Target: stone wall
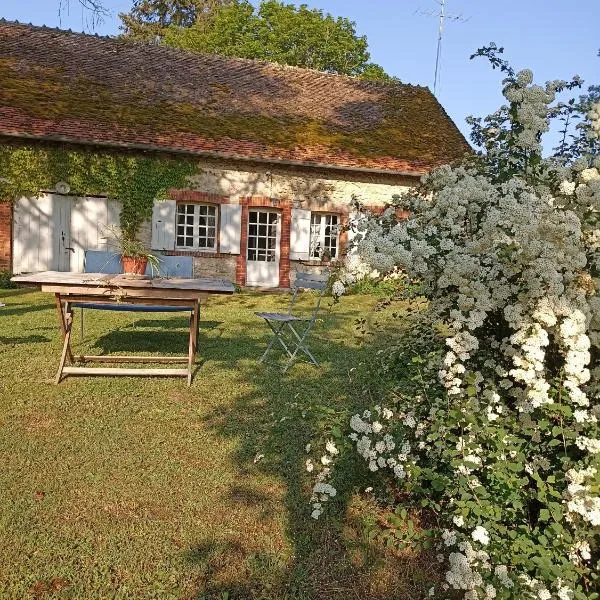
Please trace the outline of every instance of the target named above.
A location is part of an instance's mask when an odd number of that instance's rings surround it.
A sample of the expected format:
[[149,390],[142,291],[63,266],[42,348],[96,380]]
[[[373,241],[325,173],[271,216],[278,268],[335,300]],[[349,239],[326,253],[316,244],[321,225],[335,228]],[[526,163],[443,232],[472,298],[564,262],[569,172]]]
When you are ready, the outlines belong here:
[[218,257],[202,256],[195,256],[193,260],[193,272],[195,277],[210,276],[222,277],[232,281],[236,281],[236,269],[237,255],[222,255]]
[[204,160],[198,164],[202,172],[190,179],[190,187],[199,191],[226,196],[235,203],[241,198],[256,196],[292,200],[296,208],[311,203],[351,204],[353,196],[370,205],[381,205],[390,201],[393,194],[401,194],[418,182],[418,177],[383,174],[364,173],[351,171],[332,171],[295,167],[278,167],[252,163]]
[[[283,226],[289,219],[289,211],[292,207],[343,213],[347,215],[354,198],[371,208],[381,207],[392,199],[392,195],[404,193],[418,182],[418,177],[303,168],[299,167],[279,167],[236,161],[203,160],[199,164],[202,173],[190,178],[188,188],[205,196],[213,195],[221,203],[225,202],[247,206],[271,206],[281,209],[283,215],[281,238],[280,287],[286,287],[293,283],[296,271],[321,272],[329,267],[289,260],[289,224],[287,229]],[[245,247],[246,223],[243,212],[241,255],[191,253],[194,257],[194,272],[198,275],[212,275],[225,277],[245,286]],[[150,227],[145,227],[142,232],[142,240],[150,242]],[[186,193],[176,194],[178,201],[185,201]],[[195,198],[190,194],[190,201],[212,201]],[[343,233],[339,241],[342,247],[345,237]]]
[[294,282],[296,277],[296,273],[300,272],[301,273],[324,274],[329,273],[330,267],[328,264],[310,264],[306,262],[298,261],[291,261],[290,270],[290,279],[292,286]]
[[[292,208],[336,212],[344,215],[342,222],[346,218],[354,197],[369,207],[381,207],[396,194],[401,194],[418,182],[418,177],[409,176],[311,168],[295,166],[268,165],[237,160],[200,159],[198,165],[201,173],[189,179],[190,201],[239,204],[243,206],[243,217],[251,206],[269,206],[282,211],[280,286],[288,286],[296,269],[311,269],[315,267],[293,263],[289,261],[290,228],[289,221]],[[180,253],[194,256],[194,269],[196,274],[221,276],[236,281],[243,286],[245,282],[245,254],[243,249],[240,255],[213,253],[190,252]],[[0,269],[10,269],[12,261],[12,205],[0,203]],[[151,223],[146,223],[139,232],[140,239],[149,246],[151,238]],[[179,201],[186,201],[186,193],[180,192],[172,196]],[[344,244],[344,233],[340,239],[340,246]],[[241,236],[245,237],[245,227]]]

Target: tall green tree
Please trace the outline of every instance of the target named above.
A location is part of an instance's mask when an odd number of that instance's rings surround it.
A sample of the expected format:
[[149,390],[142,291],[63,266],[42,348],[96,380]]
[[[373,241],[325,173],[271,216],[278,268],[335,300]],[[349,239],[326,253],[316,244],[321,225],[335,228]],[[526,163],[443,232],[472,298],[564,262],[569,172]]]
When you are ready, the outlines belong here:
[[209,16],[220,7],[228,4],[231,0],[135,0],[129,13],[119,13],[122,23],[121,28],[126,36],[133,39],[143,41],[153,40],[157,37],[162,38],[169,27],[190,27]]
[[354,22],[344,17],[334,17],[317,9],[311,9],[305,4],[297,6],[276,0],[265,0],[256,8],[247,0],[233,0],[216,8],[209,17],[190,24],[171,24],[163,38],[164,44],[180,48],[234,57],[257,59],[320,70],[325,72],[358,76],[370,79],[391,79],[380,66],[369,62],[370,56],[366,37],[357,35]]

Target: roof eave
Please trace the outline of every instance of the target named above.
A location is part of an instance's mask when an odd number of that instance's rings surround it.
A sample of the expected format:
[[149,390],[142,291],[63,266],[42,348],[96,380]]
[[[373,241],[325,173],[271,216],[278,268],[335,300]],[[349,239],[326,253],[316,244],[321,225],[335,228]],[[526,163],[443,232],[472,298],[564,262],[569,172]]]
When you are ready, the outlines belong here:
[[132,150],[138,150],[197,156],[202,157],[226,159],[251,163],[269,164],[346,171],[363,173],[410,177],[420,177],[428,173],[428,169],[424,168],[419,170],[409,171],[364,167],[295,160],[271,158],[250,157],[237,154],[211,151],[192,150],[188,149],[136,143],[114,142],[109,142],[101,140],[74,140],[68,136],[54,135],[38,135],[23,133],[0,132],[0,137],[6,137],[18,139],[27,139],[54,142],[62,142],[76,145],[95,146]]

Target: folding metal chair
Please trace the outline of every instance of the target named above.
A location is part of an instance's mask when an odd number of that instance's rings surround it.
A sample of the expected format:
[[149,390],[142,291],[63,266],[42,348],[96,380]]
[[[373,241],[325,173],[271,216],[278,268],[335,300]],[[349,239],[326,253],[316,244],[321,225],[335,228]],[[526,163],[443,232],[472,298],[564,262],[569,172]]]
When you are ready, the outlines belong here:
[[[273,335],[265,351],[259,360],[259,363],[265,362],[276,341],[281,346],[288,358],[283,368],[283,372],[287,371],[292,364],[299,358],[299,352],[307,356],[312,365],[318,366],[318,362],[310,351],[305,342],[317,318],[322,298],[327,288],[329,276],[305,273],[298,273],[292,287],[293,291],[288,313],[277,313],[255,312],[257,316],[263,319],[272,331]],[[312,314],[303,316],[293,314],[299,291],[308,289],[314,290],[318,292]]]

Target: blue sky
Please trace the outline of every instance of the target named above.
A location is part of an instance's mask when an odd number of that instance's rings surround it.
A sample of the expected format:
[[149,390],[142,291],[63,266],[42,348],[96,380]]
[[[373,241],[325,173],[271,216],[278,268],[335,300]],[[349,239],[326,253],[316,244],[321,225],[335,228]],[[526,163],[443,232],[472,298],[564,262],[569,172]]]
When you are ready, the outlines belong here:
[[[600,36],[598,0],[573,0],[569,2],[558,0],[447,0],[446,13],[452,16],[463,16],[458,20],[447,19],[443,38],[439,100],[462,131],[468,135],[465,117],[470,114],[482,116],[494,111],[501,104],[500,85],[501,77],[498,71],[492,71],[484,59],[469,60],[469,56],[479,47],[493,41],[505,48],[505,56],[517,69],[527,67],[533,70],[536,81],[541,82],[552,79],[567,79],[578,73],[587,84],[600,83]],[[391,74],[398,76],[403,82],[433,87],[438,21],[434,15],[440,9],[437,0],[306,0],[308,5],[336,15],[349,17],[356,22],[358,32],[367,36],[373,61],[379,63]],[[82,31],[91,30],[76,0],[70,0],[70,11],[59,18],[57,8],[60,0],[0,0],[0,16],[9,19]],[[117,35],[119,25],[118,12],[127,11],[131,4],[130,0],[104,0],[114,16],[92,30],[103,35]],[[549,150],[556,136],[551,136],[544,145]]]

